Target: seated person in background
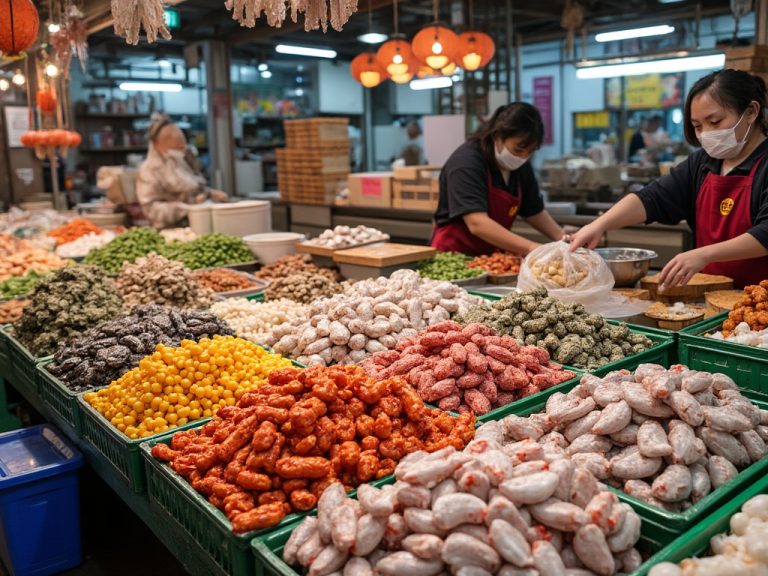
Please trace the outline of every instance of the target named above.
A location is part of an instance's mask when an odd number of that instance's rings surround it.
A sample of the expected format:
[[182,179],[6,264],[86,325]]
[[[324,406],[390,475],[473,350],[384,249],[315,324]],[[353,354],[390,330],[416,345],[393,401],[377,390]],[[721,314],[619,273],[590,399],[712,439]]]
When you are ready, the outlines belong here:
[[228,199],[226,193],[208,188],[204,176],[194,168],[187,155],[187,141],[181,129],[168,116],[160,116],[154,120],[148,131],[149,141],[149,149],[147,157],[140,167],[136,184],[136,193],[145,215],[153,227],[158,229],[179,226],[187,216],[188,204],[201,203],[209,198],[215,202],[224,202]]

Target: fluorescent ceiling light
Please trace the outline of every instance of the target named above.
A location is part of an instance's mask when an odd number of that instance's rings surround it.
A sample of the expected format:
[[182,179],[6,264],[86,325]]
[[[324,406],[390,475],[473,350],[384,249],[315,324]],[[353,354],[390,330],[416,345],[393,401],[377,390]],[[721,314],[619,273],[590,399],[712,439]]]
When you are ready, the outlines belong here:
[[271,78],[272,76],[272,72],[268,70],[265,70],[260,73],[260,74],[262,78],[267,79]]
[[722,68],[725,62],[725,54],[716,54],[714,55],[700,56],[651,61],[646,61],[623,64],[583,67],[577,69],[576,74],[578,79],[590,79],[640,75],[654,73],[668,73],[689,71],[693,70],[718,69]]
[[412,80],[410,83],[410,88],[414,90],[423,90],[443,88],[451,87],[453,83],[450,77],[444,77],[436,77]]
[[363,34],[357,37],[357,40],[363,43],[370,44],[374,45],[382,43],[388,39],[387,35],[380,33],[368,32],[370,33]]
[[332,59],[336,57],[338,53],[334,50],[283,44],[278,44],[275,48],[276,52],[289,55],[305,56],[323,58]]
[[674,32],[675,27],[667,25],[654,26],[600,33],[595,36],[596,42],[606,42],[645,37],[655,36],[668,34]]
[[143,91],[166,92],[182,92],[182,85],[179,83],[166,83],[148,82],[126,81],[119,84],[119,89],[126,91]]
[[261,72],[268,70],[269,67],[267,63],[262,63],[258,65],[258,70]]
[[158,62],[159,66],[164,68],[168,68],[172,67],[172,63],[167,59],[159,59]]

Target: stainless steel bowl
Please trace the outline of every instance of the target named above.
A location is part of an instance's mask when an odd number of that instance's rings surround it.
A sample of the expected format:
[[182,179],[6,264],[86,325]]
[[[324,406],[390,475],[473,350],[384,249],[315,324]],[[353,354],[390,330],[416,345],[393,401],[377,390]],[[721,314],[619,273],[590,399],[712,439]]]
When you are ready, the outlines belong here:
[[651,250],[638,249],[632,248],[601,248],[595,250],[606,262],[614,277],[616,287],[632,287],[643,277],[647,274],[652,260],[658,257],[657,253]]

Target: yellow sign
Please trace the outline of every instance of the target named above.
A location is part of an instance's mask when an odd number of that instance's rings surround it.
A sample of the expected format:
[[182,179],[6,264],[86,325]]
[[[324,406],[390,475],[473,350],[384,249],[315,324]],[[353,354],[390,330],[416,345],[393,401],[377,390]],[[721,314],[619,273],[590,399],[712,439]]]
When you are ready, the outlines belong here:
[[726,216],[731,213],[734,206],[734,200],[730,198],[725,198],[720,204],[720,212],[722,216]]
[[649,74],[638,76],[629,76],[625,78],[625,103],[627,109],[642,109],[657,108],[661,106],[662,98],[662,83],[660,74]]
[[597,128],[610,128],[610,113],[606,111],[601,111],[599,112],[580,112],[575,114],[575,125],[576,129]]

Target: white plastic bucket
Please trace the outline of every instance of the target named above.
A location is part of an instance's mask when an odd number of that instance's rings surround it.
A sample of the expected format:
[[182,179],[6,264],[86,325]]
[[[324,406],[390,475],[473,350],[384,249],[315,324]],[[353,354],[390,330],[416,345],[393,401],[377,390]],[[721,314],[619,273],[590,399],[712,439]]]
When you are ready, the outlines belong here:
[[296,253],[296,244],[305,240],[304,234],[285,232],[275,232],[273,233],[255,234],[246,236],[242,239],[259,261],[264,265],[270,264],[276,261],[283,256],[294,254]]
[[190,227],[194,233],[200,236],[211,233],[213,230],[212,217],[212,205],[207,203],[206,204],[194,205],[190,205],[188,208],[188,216]]
[[211,206],[212,227],[214,232],[220,232],[225,234],[243,237],[255,234],[270,232],[272,228],[271,223],[271,202],[254,200],[223,204],[215,204]]

